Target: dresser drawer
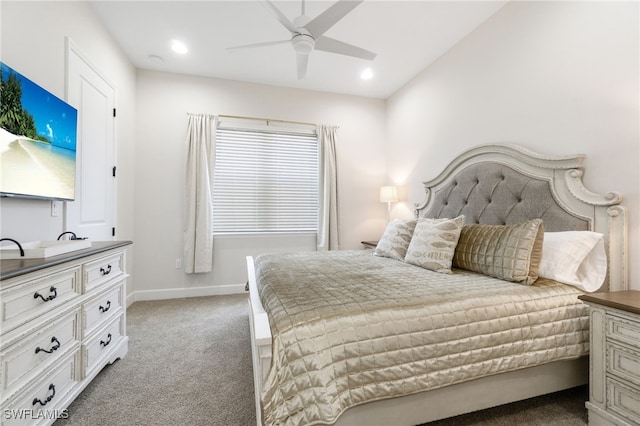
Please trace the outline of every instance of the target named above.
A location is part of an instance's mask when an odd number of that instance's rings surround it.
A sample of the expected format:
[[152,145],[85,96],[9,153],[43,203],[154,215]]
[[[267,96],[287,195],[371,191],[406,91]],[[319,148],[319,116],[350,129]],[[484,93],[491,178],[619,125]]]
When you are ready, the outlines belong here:
[[124,253],[118,253],[88,262],[84,266],[84,272],[83,276],[84,282],[84,292],[87,293],[91,291],[98,286],[108,281],[121,276],[124,274]]
[[84,365],[84,377],[90,374],[94,368],[102,368],[104,360],[112,350],[113,348],[117,347],[123,338],[124,322],[124,316],[120,315],[108,324],[106,328],[100,330],[96,335],[88,340],[83,349]]
[[607,315],[607,323],[606,334],[608,339],[616,340],[640,348],[640,322],[636,322],[620,317],[612,315]]
[[4,290],[0,291],[0,329],[4,334],[16,327],[44,314],[79,296],[80,292],[80,267],[63,270],[22,283]]
[[612,378],[607,378],[607,411],[612,411],[631,422],[633,424],[638,424],[637,422],[640,417],[640,389],[622,383]]
[[27,338],[9,347],[0,354],[0,365],[2,369],[2,382],[0,387],[5,397],[18,388],[21,380],[30,381],[34,378],[41,375],[45,370],[62,357],[70,352],[79,349],[78,327],[79,311],[74,311],[47,325]]
[[64,417],[65,413],[61,405],[68,394],[78,382],[77,375],[77,367],[79,363],[79,350],[65,358],[50,374],[44,376],[34,385],[14,400],[10,402],[3,409],[3,425],[21,425],[34,424],[34,419],[40,422],[47,419],[55,419],[57,415]]
[[615,375],[640,387],[640,352],[611,343],[609,343],[607,347],[607,372]]
[[87,337],[94,331],[104,325],[109,319],[121,314],[122,310],[122,300],[123,286],[122,283],[114,288],[92,300],[84,304],[82,309],[83,313],[83,337]]

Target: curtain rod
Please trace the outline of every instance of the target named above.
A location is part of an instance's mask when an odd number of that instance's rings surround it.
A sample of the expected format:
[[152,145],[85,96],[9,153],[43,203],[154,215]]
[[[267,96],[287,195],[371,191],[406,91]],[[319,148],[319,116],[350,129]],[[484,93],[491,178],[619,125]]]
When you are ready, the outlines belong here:
[[200,115],[212,117],[216,117],[215,116],[214,114],[204,113],[198,113],[188,112],[185,114],[190,115]]
[[[303,122],[297,121],[293,121],[277,119],[264,118],[243,116],[229,115],[223,115],[203,114],[212,117],[225,118],[238,119],[242,119],[260,121],[264,121],[268,124],[269,122],[295,124],[311,126],[315,127],[318,125],[315,123]],[[199,115],[196,113],[188,113],[186,114]],[[341,126],[334,126],[338,128]]]
[[217,117],[222,118],[243,119],[261,121],[266,121],[268,125],[269,122],[282,123],[295,124],[313,126],[317,126],[317,124],[313,123],[293,121],[284,120],[276,119],[262,118],[242,116],[226,115],[220,115]]

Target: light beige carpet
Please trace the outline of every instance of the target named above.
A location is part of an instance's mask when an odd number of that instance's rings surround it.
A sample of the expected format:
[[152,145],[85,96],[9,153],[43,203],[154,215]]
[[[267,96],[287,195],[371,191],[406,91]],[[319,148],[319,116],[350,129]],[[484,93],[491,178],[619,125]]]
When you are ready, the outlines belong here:
[[[105,368],[69,408],[69,419],[56,421],[55,426],[183,425],[222,426],[255,426],[255,414],[247,304],[247,295],[235,295],[134,303],[128,310],[129,353],[125,358]],[[541,425],[582,426],[587,424],[587,413],[583,403],[588,397],[587,387],[581,387],[432,423],[429,426],[526,426]]]
[[104,369],[70,406],[68,419],[56,421],[55,426],[72,425],[92,426],[105,425],[203,425],[222,426],[255,424],[255,412],[247,303],[247,295],[235,295],[133,303],[127,311],[127,330],[129,337],[129,352],[127,356]]

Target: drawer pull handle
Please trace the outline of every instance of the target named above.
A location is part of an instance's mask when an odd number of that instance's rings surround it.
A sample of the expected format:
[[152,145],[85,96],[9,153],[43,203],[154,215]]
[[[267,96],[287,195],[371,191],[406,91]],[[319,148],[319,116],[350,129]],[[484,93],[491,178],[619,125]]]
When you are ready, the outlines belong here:
[[50,395],[43,401],[37,398],[34,398],[32,405],[36,405],[36,403],[38,403],[42,406],[44,406],[49,402],[55,397],[55,386],[52,382],[49,386],[49,390],[52,391],[51,395]]
[[107,312],[110,308],[111,305],[110,300],[108,300],[105,306],[107,307],[99,306],[99,309],[102,314],[103,313]]
[[40,352],[51,353],[55,351],[60,348],[61,345],[58,339],[54,336],[55,337],[52,337],[51,341],[54,345],[48,350],[38,347],[36,347],[35,352],[36,354]]
[[109,264],[106,269],[101,267],[100,270],[101,273],[104,277],[104,275],[108,275],[111,271],[111,265]]
[[106,341],[102,341],[101,339],[100,344],[101,346],[105,347],[111,343],[112,337],[111,333],[109,333]]
[[51,286],[49,290],[49,291],[53,293],[53,294],[45,298],[45,297],[38,293],[39,292],[34,293],[34,299],[40,298],[45,302],[51,301],[57,297],[57,291],[55,287],[53,286]]

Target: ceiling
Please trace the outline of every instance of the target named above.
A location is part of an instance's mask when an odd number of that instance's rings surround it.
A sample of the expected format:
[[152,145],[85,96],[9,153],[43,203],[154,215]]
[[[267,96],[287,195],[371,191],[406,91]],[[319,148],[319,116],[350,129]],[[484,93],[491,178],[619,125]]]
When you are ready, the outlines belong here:
[[[263,1],[248,0],[224,1],[122,1],[88,0],[91,7],[137,68],[234,80],[280,86],[380,98],[387,98],[500,9],[508,1],[425,1],[367,0],[360,4],[326,32],[326,36],[378,53],[372,61],[315,50],[310,54],[306,78],[297,80],[296,56],[290,43],[266,47],[229,52],[227,48],[240,45],[290,39],[290,33],[275,17]],[[301,13],[301,0],[272,2],[292,21]],[[312,19],[331,6],[335,1],[305,1],[305,15]],[[170,44],[173,39],[181,40],[190,51],[181,56],[171,51]],[[375,75],[369,80],[360,79],[360,74],[369,66]]]

